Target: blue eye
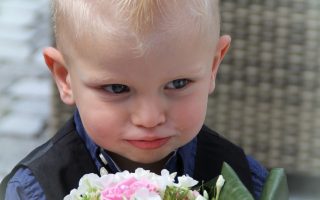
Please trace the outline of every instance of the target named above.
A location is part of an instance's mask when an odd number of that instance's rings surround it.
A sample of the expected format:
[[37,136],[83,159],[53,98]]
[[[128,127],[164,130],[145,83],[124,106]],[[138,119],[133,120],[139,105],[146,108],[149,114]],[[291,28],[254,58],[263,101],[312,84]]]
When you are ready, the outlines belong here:
[[103,89],[107,91],[108,92],[115,94],[119,94],[129,92],[130,90],[130,88],[128,86],[120,84],[112,84],[104,86],[103,85]]
[[165,86],[166,89],[181,89],[183,88],[190,83],[190,80],[186,79],[178,79],[173,81],[172,81]]

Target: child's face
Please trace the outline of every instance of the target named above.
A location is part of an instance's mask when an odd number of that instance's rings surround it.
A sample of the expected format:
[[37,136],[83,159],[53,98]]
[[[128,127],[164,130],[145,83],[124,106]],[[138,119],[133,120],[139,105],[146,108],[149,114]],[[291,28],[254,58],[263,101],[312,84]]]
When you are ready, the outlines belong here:
[[[108,40],[86,49],[86,56],[71,55],[70,65],[67,69],[66,87],[70,95],[68,103],[74,101],[78,107],[84,127],[90,136],[99,146],[136,162],[145,163],[151,163],[160,160],[179,147],[187,143],[195,137],[201,128],[205,118],[208,96],[214,87],[214,80],[218,65],[223,56],[224,51],[215,54],[215,48],[209,48],[195,37],[182,34],[178,37],[165,35],[155,35],[153,39],[153,47],[142,56],[137,56],[133,50],[134,42],[130,39],[114,42]],[[224,46],[227,50],[229,39]]]

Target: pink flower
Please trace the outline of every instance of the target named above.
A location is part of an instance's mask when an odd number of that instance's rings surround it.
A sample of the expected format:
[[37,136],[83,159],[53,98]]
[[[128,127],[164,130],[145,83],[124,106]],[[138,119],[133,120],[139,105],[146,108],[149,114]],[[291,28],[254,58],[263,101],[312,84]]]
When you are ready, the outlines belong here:
[[151,193],[157,193],[157,187],[153,184],[149,182],[146,180],[137,180],[136,178],[132,177],[119,183],[112,187],[107,188],[101,192],[101,200],[113,200],[134,199],[131,197],[136,197],[137,193],[142,193],[137,191],[145,190]]

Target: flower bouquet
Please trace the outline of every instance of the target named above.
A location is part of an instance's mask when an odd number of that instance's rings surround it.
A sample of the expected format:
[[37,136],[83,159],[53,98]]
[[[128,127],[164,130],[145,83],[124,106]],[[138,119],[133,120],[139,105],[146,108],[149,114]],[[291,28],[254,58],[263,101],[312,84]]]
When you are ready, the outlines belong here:
[[[254,200],[254,198],[242,183],[231,167],[225,162],[222,168],[221,175],[206,183],[201,183],[188,176],[184,176],[176,177],[176,173],[171,174],[166,170],[162,170],[160,175],[151,172],[140,168],[133,173],[126,171],[113,174],[107,174],[100,177],[95,174],[85,174],[80,180],[78,188],[71,191],[63,200],[237,200]],[[286,178],[283,169],[272,169],[264,186],[260,200],[288,200],[288,192]]]

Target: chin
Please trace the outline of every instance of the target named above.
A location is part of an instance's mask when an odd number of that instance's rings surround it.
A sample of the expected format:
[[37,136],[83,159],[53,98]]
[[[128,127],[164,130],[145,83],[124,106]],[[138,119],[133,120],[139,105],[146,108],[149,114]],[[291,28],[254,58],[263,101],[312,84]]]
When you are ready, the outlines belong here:
[[146,156],[148,155],[144,155],[137,157],[135,157],[132,159],[131,160],[138,163],[145,164],[151,164],[157,162],[161,160],[167,156],[168,156],[168,154],[166,155],[160,156],[155,153],[149,153],[152,155]]
[[154,163],[161,160],[161,158],[148,158],[144,157],[142,158],[137,158],[133,159],[133,161],[138,163],[145,164],[149,164]]

